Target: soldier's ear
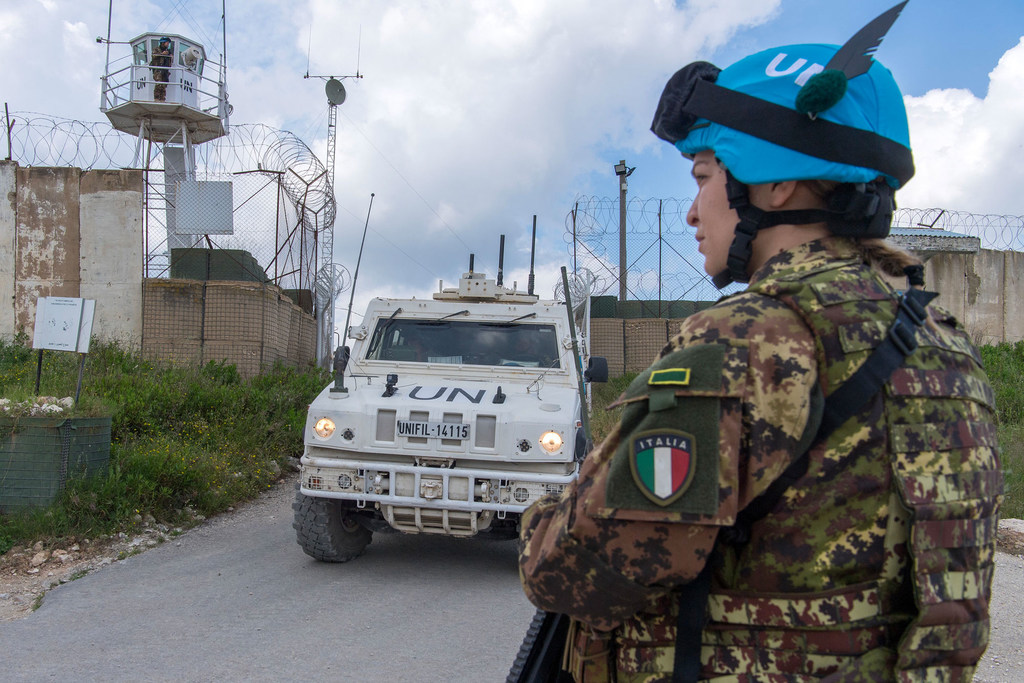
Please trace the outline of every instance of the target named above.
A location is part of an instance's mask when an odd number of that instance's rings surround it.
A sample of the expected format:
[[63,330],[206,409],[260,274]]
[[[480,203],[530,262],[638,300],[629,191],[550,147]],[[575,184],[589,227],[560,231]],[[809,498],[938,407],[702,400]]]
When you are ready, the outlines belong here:
[[778,210],[789,204],[793,199],[797,192],[799,184],[798,181],[785,181],[769,183],[769,197],[768,195],[769,208],[773,210]]
[[770,183],[752,184],[748,186],[751,203],[755,206],[766,211],[777,211],[786,208],[794,208],[791,204],[798,192],[798,181],[783,181]]

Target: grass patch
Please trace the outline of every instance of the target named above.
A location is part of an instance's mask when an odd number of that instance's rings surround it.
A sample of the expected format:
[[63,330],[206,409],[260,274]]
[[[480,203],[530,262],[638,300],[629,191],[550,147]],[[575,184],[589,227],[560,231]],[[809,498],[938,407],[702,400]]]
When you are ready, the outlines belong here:
[[618,422],[620,417],[620,409],[607,410],[606,406],[611,403],[623,393],[630,383],[639,373],[629,373],[620,377],[611,377],[607,383],[592,385],[593,391],[592,411],[590,418],[590,424],[593,441],[597,443],[604,439],[611,431]]
[[[1001,512],[1002,518],[1024,518],[1024,341],[980,347],[983,363],[995,393],[999,426],[998,432],[1005,483],[1005,497]],[[620,410],[607,411],[604,407],[616,399],[638,373],[633,373],[625,376],[611,379],[607,384],[595,386],[591,419],[591,429],[596,443],[610,432],[619,419]]]
[[[135,529],[149,516],[172,527],[192,525],[198,516],[210,516],[258,494],[273,484],[290,458],[300,455],[307,406],[329,380],[327,372],[313,368],[300,370],[278,367],[247,382],[240,378],[234,366],[216,362],[191,370],[161,368],[140,359],[137,353],[118,345],[94,343],[88,355],[79,410],[88,414],[103,413],[112,416],[112,451],[108,477],[71,481],[54,505],[0,517],[0,553],[41,540],[49,546]],[[1024,342],[982,347],[984,363],[997,397],[999,434],[1007,488],[1002,516],[1024,518]],[[23,340],[0,341],[0,397],[33,397],[37,357]],[[46,353],[44,360],[40,393],[60,397],[74,395],[79,361],[76,354]],[[606,436],[618,421],[620,411],[603,409],[627,387],[635,373],[594,387],[591,427],[595,442]]]
[[[112,417],[111,456],[108,476],[89,479],[72,479],[53,505],[0,516],[0,553],[40,540],[49,545],[135,530],[150,517],[169,526],[190,526],[198,516],[209,516],[252,497],[271,486],[291,458],[300,455],[307,406],[330,379],[326,372],[315,368],[300,370],[279,366],[248,382],[241,379],[234,366],[214,362],[197,369],[161,368],[142,360],[134,351],[117,345],[94,342],[87,358],[79,410],[91,414],[98,411]],[[33,397],[37,356],[20,341],[0,341],[0,397]],[[77,354],[45,353],[40,393],[57,397],[74,396],[78,369]]]

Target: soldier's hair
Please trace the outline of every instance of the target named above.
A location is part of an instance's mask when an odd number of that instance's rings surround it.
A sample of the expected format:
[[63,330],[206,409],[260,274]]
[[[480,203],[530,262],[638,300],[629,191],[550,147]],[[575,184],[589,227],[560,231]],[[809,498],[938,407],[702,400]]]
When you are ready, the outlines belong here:
[[[904,277],[906,267],[921,265],[922,261],[912,254],[882,238],[853,238],[859,248],[864,262],[891,277],[898,278]],[[824,201],[841,183],[835,181],[816,179],[802,181],[810,191]]]
[[866,263],[892,277],[901,278],[905,276],[905,267],[921,265],[922,261],[912,254],[884,239],[878,238],[860,238],[855,240]]

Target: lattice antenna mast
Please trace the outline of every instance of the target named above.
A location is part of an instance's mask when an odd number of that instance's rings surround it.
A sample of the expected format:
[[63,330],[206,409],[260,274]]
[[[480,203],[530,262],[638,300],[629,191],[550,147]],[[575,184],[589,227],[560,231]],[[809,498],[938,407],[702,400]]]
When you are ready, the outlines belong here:
[[[317,285],[318,302],[320,311],[317,351],[321,365],[327,366],[333,338],[334,301],[340,293],[339,280],[335,273],[343,268],[334,263],[333,236],[333,225],[324,229],[317,240],[320,251],[320,267]],[[309,56],[307,47],[307,70],[303,77],[305,79],[313,78],[326,81],[325,92],[328,102],[328,117],[327,148],[325,162],[326,175],[331,189],[331,193],[335,195],[335,164],[337,127],[336,123],[337,107],[346,100],[347,94],[342,81],[348,78],[360,79],[364,77],[359,71],[359,52],[361,52],[361,30],[358,50],[356,74],[335,77],[334,75],[311,75],[308,68]]]

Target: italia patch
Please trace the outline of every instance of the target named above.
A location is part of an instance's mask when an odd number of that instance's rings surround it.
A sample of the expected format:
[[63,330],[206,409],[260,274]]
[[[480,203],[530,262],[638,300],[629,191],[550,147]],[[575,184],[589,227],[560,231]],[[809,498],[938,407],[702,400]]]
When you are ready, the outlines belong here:
[[677,500],[691,486],[696,468],[695,456],[696,444],[692,434],[668,428],[648,431],[632,436],[629,443],[629,462],[635,484],[648,499],[660,506],[666,506]]

